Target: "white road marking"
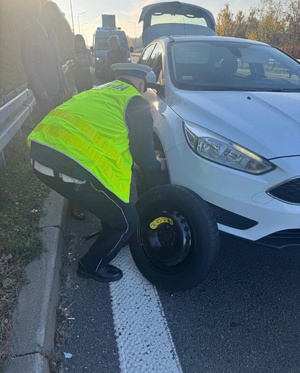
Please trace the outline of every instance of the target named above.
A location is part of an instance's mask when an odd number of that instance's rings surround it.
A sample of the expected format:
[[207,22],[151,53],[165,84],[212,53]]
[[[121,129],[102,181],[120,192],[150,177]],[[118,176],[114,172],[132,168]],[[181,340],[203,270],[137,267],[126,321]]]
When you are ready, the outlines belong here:
[[122,249],[119,255],[114,259],[112,263],[123,270],[124,277],[118,282],[110,283],[110,289],[116,336],[119,353],[120,369],[122,373],[182,373],[182,370],[160,301],[155,287],[148,282],[139,272],[134,263],[130,253],[129,247]]

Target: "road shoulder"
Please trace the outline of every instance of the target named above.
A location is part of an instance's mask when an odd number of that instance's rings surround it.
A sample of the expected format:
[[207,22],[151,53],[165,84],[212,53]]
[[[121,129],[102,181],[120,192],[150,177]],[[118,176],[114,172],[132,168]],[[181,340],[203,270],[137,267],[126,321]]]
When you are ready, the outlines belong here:
[[26,276],[28,280],[28,284],[23,286],[18,298],[18,303],[13,316],[13,323],[11,337],[12,353],[5,370],[6,373],[32,372],[39,373],[46,373],[50,372],[47,359],[53,350],[54,346],[54,338],[56,323],[56,310],[59,298],[61,261],[64,236],[67,218],[67,201],[55,192],[51,191],[44,204],[43,210],[45,214],[40,221],[40,226],[41,230],[40,237],[43,245],[44,251],[39,259],[36,259],[26,267]]

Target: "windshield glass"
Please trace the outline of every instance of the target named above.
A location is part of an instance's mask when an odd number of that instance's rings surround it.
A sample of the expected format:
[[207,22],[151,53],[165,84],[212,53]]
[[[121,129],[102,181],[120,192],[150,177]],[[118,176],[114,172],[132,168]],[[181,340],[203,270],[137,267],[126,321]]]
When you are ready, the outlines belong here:
[[169,51],[171,78],[175,86],[181,89],[190,90],[248,90],[271,91],[300,91],[300,64],[288,56],[276,49],[270,46],[253,44],[245,42],[215,41],[188,41],[172,43]]
[[177,14],[155,13],[154,15],[153,13],[151,20],[151,24],[152,26],[158,24],[183,24],[187,25],[188,24],[204,26],[208,27],[208,25],[206,19],[202,16],[197,17],[197,16],[185,14],[186,15]]
[[[106,34],[106,36],[102,36],[98,37],[98,35],[95,39],[95,49],[98,50],[103,50],[107,51],[109,49],[108,42],[108,38],[112,35],[107,36]],[[128,46],[127,38],[123,36],[118,35],[119,37],[121,47],[127,50],[129,49]]]

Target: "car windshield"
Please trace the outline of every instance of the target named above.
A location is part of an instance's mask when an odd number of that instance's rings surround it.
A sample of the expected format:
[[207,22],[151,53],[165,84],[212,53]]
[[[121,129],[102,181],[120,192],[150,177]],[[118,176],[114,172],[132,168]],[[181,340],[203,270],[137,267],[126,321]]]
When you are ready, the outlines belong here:
[[187,41],[170,43],[169,58],[171,78],[175,86],[180,89],[191,90],[247,90],[270,91],[300,91],[300,64],[282,52],[277,49],[267,45],[249,43],[245,42],[215,41]]
[[[95,49],[98,50],[103,50],[107,51],[109,49],[108,42],[108,38],[112,35],[107,36],[106,34],[106,36],[98,37],[96,37],[95,42]],[[126,37],[119,36],[120,43],[121,47],[126,50],[130,49],[128,47],[128,43]]]
[[174,23],[187,25],[188,24],[204,26],[208,27],[207,20],[203,17],[205,16],[197,16],[186,14],[174,14],[158,13],[154,13],[152,16],[151,21],[151,25],[164,24],[176,24]]

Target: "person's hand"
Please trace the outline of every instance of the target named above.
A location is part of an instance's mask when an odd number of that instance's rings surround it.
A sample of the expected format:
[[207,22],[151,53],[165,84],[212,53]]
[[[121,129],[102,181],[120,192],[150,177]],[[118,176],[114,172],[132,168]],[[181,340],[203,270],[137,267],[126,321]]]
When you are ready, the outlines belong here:
[[160,163],[161,167],[161,171],[163,171],[167,170],[167,163],[165,158],[163,158],[158,154],[156,157],[156,158]]
[[42,92],[39,96],[41,100],[48,100],[49,98],[47,92],[45,91],[46,92]]

